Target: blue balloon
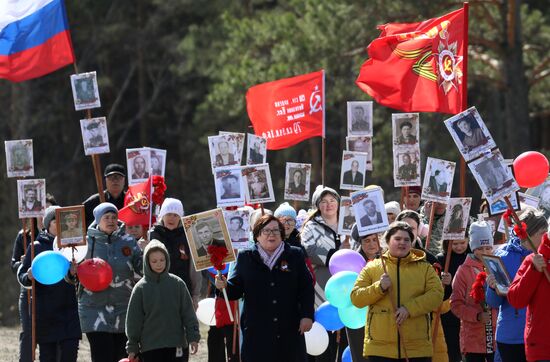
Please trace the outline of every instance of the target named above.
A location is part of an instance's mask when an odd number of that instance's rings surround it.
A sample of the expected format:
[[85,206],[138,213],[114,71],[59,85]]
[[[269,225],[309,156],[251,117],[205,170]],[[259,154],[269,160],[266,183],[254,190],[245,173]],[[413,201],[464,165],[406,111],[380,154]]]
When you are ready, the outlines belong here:
[[330,277],[325,286],[325,291],[326,299],[334,306],[338,308],[346,307],[351,305],[350,294],[354,286],[356,280],[358,276],[358,273],[350,271],[342,271],[337,273]]
[[362,308],[358,308],[353,305],[343,308],[339,308],[338,311],[339,317],[345,326],[352,329],[357,329],[365,326],[367,314],[367,307]]
[[347,346],[342,355],[342,362],[353,362],[351,354],[350,348],[351,347]]
[[326,330],[331,331],[335,331],[343,328],[344,326],[338,315],[338,309],[332,305],[327,301],[320,305],[315,312],[315,320],[322,325]]
[[33,261],[31,267],[32,274],[35,279],[42,284],[47,285],[55,284],[63,279],[69,270],[70,264],[68,260],[59,252],[49,250],[41,253],[36,256]]

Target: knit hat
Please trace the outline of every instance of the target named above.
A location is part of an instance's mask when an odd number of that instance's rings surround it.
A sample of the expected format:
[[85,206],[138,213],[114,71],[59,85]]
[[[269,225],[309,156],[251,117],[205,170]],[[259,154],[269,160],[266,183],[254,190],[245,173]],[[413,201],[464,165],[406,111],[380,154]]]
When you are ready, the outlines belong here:
[[95,219],[95,223],[98,224],[105,213],[112,212],[118,215],[118,210],[115,205],[111,203],[106,202],[100,204],[94,208],[93,213]]
[[473,251],[478,248],[485,246],[492,246],[493,242],[492,227],[485,221],[477,221],[470,224],[469,235],[469,245],[471,250]]
[[390,201],[385,204],[385,209],[386,213],[391,213],[397,216],[401,211],[400,207],[398,202],[394,201]]
[[526,224],[527,232],[529,235],[533,235],[542,229],[546,230],[548,227],[548,222],[545,217],[543,212],[535,209],[531,207],[527,207],[520,216],[520,220]]
[[58,207],[60,206],[48,206],[50,207],[46,208],[45,213],[43,219],[43,224],[46,230],[48,230],[50,225],[51,221],[55,219],[56,213],[56,209],[60,208]]
[[323,197],[327,194],[331,194],[333,196],[337,199],[338,203],[340,202],[340,195],[333,189],[329,187],[325,187],[322,185],[318,185],[315,190],[312,196],[312,206],[316,208],[317,209],[319,208],[319,204],[322,198]]
[[297,215],[295,210],[288,202],[284,202],[275,210],[274,215],[274,216],[278,218],[284,216],[289,217],[295,220]]
[[177,214],[180,218],[184,216],[184,209],[181,201],[177,199],[173,198],[166,198],[162,204],[159,214],[159,219],[161,220],[166,214],[171,213]]
[[[249,221],[250,228],[253,229],[256,222],[262,215],[262,210],[260,209],[256,209],[250,214]],[[272,211],[268,209],[264,209],[264,214],[273,214],[273,212]]]

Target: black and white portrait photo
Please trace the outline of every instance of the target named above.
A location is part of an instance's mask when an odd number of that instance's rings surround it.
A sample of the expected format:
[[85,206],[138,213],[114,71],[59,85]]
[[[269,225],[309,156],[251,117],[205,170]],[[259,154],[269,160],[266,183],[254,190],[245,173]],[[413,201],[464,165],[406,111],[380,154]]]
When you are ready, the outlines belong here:
[[226,223],[231,240],[233,249],[242,249],[247,248],[249,244],[250,228],[249,223],[249,219],[250,215],[248,210],[244,209],[239,209],[235,210],[229,211],[224,211],[224,215]]
[[467,110],[446,120],[445,124],[459,150],[466,161],[470,161],[480,156],[483,152],[495,148],[496,144],[485,125],[481,117],[474,106]]
[[243,157],[243,153],[245,146],[245,133],[230,132],[224,131],[219,131],[219,136],[224,136],[229,144],[231,149],[235,150],[234,155],[236,164],[240,165]]
[[245,180],[246,201],[250,203],[263,203],[275,201],[272,183],[271,176],[268,164],[260,164],[262,165],[247,166],[242,168],[242,175],[244,176]]
[[166,157],[167,151],[162,149],[149,148],[150,152],[150,159],[151,169],[152,175],[165,176],[166,161]]
[[447,240],[464,239],[469,219],[469,214],[472,202],[472,198],[468,197],[469,198],[450,198],[447,203],[443,229],[442,238]]
[[539,198],[539,208],[544,211],[546,217],[550,217],[550,178],[546,178],[548,179],[540,185],[534,188],[531,188],[526,191],[526,194]]
[[296,163],[288,162],[286,163],[284,200],[288,200],[309,201],[311,169],[311,164]]
[[128,179],[128,184],[131,185],[143,182],[147,180],[150,176],[150,169],[151,165],[150,158],[150,150],[147,148],[138,148],[134,149],[126,149],[127,161],[127,165],[129,178]]
[[423,184],[421,197],[423,200],[444,203],[446,203],[450,197],[455,169],[456,164],[454,162],[428,157],[426,165],[426,170]]
[[238,155],[238,151],[234,143],[229,141],[229,136],[223,135],[216,136],[212,136],[208,137],[209,148],[210,152],[210,156],[213,168],[220,167],[235,165],[240,165],[240,160],[237,155]]
[[247,164],[252,165],[266,163],[266,159],[267,149],[266,150],[267,141],[265,138],[257,136],[252,134],[247,134]]
[[363,136],[347,136],[346,139],[346,145],[347,151],[360,152],[365,153],[367,156],[366,171],[373,171],[372,157],[373,159],[372,148],[372,137]]
[[507,293],[510,285],[512,281],[504,264],[499,256],[489,255],[483,255],[482,260],[488,274],[494,276],[496,283],[496,290],[499,295],[505,296]]
[[340,186],[341,189],[354,190],[358,190],[363,188],[365,183],[366,167],[367,154],[359,152],[343,151],[341,171]]
[[19,218],[32,218],[43,217],[46,206],[46,186],[45,179],[30,179],[28,180],[17,180],[18,202]]
[[373,110],[372,106],[372,102],[360,101],[351,101],[347,103],[347,119],[348,135],[353,136],[368,136],[372,137],[373,134],[372,129]]
[[76,111],[80,110],[96,108],[101,106],[99,95],[96,73],[95,71],[93,72],[75,74],[71,75],[71,83],[75,108]]
[[381,232],[387,229],[389,225],[387,215],[385,211],[384,202],[381,188],[377,187],[372,189],[353,192],[350,196],[351,198],[356,221],[358,227],[359,235],[363,235]]
[[241,206],[245,204],[245,197],[243,185],[243,180],[241,172],[241,166],[233,166],[231,167],[226,167],[216,168],[214,171],[216,198],[218,207]]
[[504,160],[499,150],[496,149],[491,152],[486,154],[471,162],[468,165],[479,186],[489,203],[492,203],[520,189],[514,178],[510,169],[504,165]]
[[356,222],[355,215],[352,203],[350,197],[341,196],[338,227],[338,234],[345,235],[351,235],[351,231],[353,226]]
[[392,121],[393,141],[394,145],[414,145],[419,143],[419,113],[399,113],[397,114],[392,114]]
[[8,178],[15,177],[30,177],[34,176],[33,147],[33,143],[32,139],[26,139],[24,140],[15,140],[5,141],[6,164],[7,168],[7,174]]
[[420,186],[420,153],[418,147],[398,147],[394,146],[394,183],[395,187],[410,186]]
[[80,122],[85,154],[86,155],[109,153],[109,143],[106,117],[100,117],[99,118],[81,119]]

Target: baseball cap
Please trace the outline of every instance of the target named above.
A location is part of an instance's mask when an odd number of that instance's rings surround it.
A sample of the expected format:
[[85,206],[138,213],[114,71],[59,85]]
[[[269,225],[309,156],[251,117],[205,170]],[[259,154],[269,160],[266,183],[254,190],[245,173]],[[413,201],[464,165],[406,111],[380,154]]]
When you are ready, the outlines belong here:
[[124,166],[123,166],[119,164],[110,164],[106,166],[104,174],[105,177],[115,174],[122,175],[120,176],[126,177],[125,169]]

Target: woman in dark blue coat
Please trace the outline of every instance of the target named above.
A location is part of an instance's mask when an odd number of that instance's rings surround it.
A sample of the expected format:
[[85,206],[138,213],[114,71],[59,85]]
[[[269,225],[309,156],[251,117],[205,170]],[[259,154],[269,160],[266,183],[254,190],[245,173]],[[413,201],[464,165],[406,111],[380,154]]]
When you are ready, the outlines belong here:
[[304,333],[311,329],[314,311],[314,294],[311,276],[306,266],[302,251],[283,242],[284,227],[273,215],[263,215],[256,223],[253,229],[254,247],[239,253],[235,267],[227,281],[223,278],[216,277],[216,287],[220,289],[227,287],[228,297],[232,300],[244,298],[244,303],[241,321],[243,335],[242,352],[242,361],[274,361],[307,361]]

